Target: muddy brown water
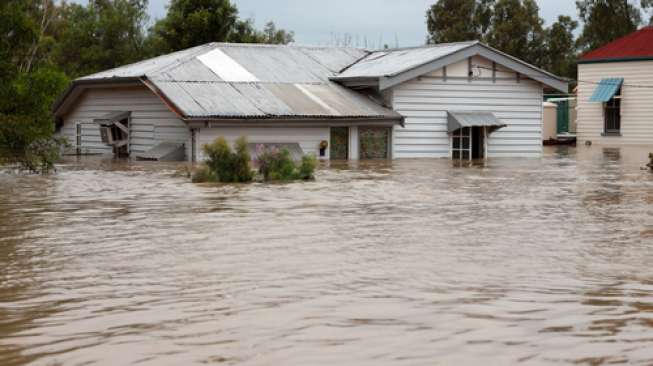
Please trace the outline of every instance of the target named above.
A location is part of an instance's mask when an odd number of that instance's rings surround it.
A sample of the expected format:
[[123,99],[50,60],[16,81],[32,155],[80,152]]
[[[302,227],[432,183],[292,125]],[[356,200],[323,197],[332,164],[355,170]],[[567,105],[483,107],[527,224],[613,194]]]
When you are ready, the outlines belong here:
[[493,159],[484,164],[461,167],[447,160],[414,160],[322,166],[314,183],[202,186],[175,175],[176,166],[81,159],[66,161],[55,176],[39,177],[0,173],[0,365],[176,365],[211,364],[274,365],[407,365],[609,364],[614,363],[653,365],[653,174],[643,170],[648,151],[644,149],[548,148],[543,159]]

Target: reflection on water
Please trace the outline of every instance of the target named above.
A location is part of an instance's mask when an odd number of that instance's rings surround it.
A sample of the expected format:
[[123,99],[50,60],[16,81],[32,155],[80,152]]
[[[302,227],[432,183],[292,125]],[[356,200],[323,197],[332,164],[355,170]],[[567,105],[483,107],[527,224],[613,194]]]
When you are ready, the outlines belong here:
[[462,165],[446,160],[340,163],[321,169],[315,183],[200,186],[175,175],[175,166],[80,159],[67,162],[56,176],[22,177],[0,172],[0,365],[176,365],[203,364],[291,365],[540,364],[653,364],[653,174],[643,170],[648,151],[638,149],[566,148],[548,149],[544,159],[499,159]]

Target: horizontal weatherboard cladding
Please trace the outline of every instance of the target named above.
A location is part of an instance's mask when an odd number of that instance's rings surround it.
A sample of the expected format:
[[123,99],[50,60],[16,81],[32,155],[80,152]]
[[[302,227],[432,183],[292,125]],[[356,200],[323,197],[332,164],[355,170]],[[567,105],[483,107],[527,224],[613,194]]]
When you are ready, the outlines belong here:
[[463,78],[449,78],[445,81],[438,71],[399,85],[392,90],[392,107],[406,118],[404,127],[396,126],[393,133],[394,158],[450,157],[450,139],[447,133],[447,111],[478,111],[491,112],[506,126],[492,133],[488,140],[488,157],[540,157],[542,152],[541,126],[542,116],[542,84],[523,77],[518,83],[516,78],[470,80]]
[[[605,63],[583,64],[578,68],[579,80],[586,81],[578,84],[577,101],[577,137],[579,142],[591,141],[595,144],[610,145],[653,145],[653,124],[650,119],[653,114],[653,88],[632,87],[632,85],[646,85],[653,86],[653,61],[641,61],[639,62]],[[602,136],[604,129],[603,104],[589,101],[599,83],[604,78],[625,78],[621,90],[621,136]]]
[[143,86],[133,86],[129,87],[87,89],[63,118],[63,122],[59,134],[67,139],[71,146],[71,153],[76,152],[77,132],[77,124],[81,124],[81,144],[80,149],[82,154],[100,154],[112,152],[111,147],[102,143],[99,132],[99,126],[93,121],[112,112],[123,111],[131,111],[130,140],[130,150],[134,153],[144,152],[161,142],[175,142],[188,144],[190,137],[188,126],[174,114],[168,108],[161,100],[148,89]]

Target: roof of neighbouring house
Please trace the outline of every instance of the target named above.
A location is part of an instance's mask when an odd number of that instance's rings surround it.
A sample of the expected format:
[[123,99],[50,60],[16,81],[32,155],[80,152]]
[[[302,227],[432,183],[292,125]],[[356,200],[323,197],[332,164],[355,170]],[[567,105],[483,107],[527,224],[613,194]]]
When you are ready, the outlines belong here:
[[625,61],[648,60],[653,60],[653,26],[648,26],[615,40],[599,48],[584,54],[580,59],[579,63],[606,62]]

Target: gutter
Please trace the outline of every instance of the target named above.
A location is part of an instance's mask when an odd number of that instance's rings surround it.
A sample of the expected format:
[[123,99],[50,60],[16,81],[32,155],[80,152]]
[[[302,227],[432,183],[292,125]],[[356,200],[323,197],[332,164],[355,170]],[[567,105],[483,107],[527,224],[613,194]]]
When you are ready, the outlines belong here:
[[576,64],[584,64],[607,63],[627,62],[648,61],[653,61],[653,56],[643,56],[641,57],[633,57],[611,58],[596,59],[584,60],[578,60]]

